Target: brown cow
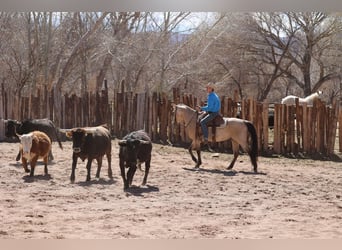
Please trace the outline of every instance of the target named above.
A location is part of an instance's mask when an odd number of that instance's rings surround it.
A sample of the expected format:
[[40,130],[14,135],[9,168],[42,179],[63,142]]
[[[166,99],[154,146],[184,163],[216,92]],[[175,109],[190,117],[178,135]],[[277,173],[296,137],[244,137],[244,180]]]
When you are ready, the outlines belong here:
[[[49,137],[43,132],[38,131],[34,131],[28,134],[18,135],[21,142],[20,146],[20,150],[22,157],[22,165],[25,171],[26,172],[30,172],[30,176],[33,177],[34,175],[34,171],[36,163],[39,158],[43,158],[44,164],[44,171],[46,176],[48,174],[48,170],[47,166],[49,153],[51,150],[51,141]],[[29,161],[31,167],[30,171],[27,166]]]
[[86,181],[90,181],[91,167],[92,162],[95,158],[98,164],[96,175],[96,179],[100,177],[100,172],[102,165],[103,156],[106,155],[108,164],[108,177],[112,180],[111,157],[111,151],[112,147],[111,142],[111,135],[106,125],[100,125],[102,126],[79,128],[68,129],[60,130],[66,133],[67,137],[72,138],[73,143],[72,147],[73,151],[72,159],[72,170],[70,178],[72,184],[75,180],[75,171],[77,163],[78,157],[83,161],[88,158],[87,167],[87,174]]

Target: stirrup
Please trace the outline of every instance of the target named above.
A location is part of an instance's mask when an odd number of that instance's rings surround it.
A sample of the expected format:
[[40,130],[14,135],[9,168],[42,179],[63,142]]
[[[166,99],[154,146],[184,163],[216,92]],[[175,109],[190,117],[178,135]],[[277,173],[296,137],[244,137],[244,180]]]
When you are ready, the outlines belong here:
[[208,143],[207,146],[207,150],[212,153],[215,153],[215,150],[212,149]]

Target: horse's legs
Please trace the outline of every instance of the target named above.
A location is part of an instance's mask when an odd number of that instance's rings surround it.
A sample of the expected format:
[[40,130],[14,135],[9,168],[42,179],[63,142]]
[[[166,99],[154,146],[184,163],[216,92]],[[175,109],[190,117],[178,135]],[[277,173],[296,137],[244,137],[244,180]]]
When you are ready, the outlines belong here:
[[239,144],[236,142],[232,140],[233,157],[233,159],[227,169],[232,169],[234,165],[239,154]]
[[200,150],[196,150],[198,158],[197,164],[196,164],[195,168],[199,168],[202,163],[201,158],[201,151]]
[[196,148],[197,155],[197,159],[194,155],[192,151],[193,149],[193,145],[192,143],[188,149],[189,152],[193,161],[196,163],[195,168],[200,168],[198,167],[202,164],[201,157],[201,153],[200,149]]
[[193,161],[196,163],[197,163],[197,160],[192,151],[192,145],[190,145],[190,147],[188,149],[189,152]]

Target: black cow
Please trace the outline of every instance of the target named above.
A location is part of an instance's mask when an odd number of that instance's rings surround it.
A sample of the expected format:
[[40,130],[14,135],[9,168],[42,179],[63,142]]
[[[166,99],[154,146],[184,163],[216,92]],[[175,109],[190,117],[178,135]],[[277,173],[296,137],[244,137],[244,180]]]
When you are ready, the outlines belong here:
[[77,163],[77,159],[79,158],[83,161],[88,158],[87,167],[87,174],[86,181],[90,181],[90,175],[92,160],[96,158],[98,165],[96,178],[99,178],[102,164],[103,157],[106,153],[108,164],[108,175],[110,179],[112,179],[111,158],[111,137],[110,133],[108,129],[105,125],[95,127],[75,128],[68,130],[64,130],[69,138],[72,138],[73,143],[72,147],[73,151],[72,171],[70,179],[73,184],[75,177],[75,171]]
[[[152,143],[150,137],[142,130],[138,130],[140,131],[135,131],[130,133],[117,143],[120,145],[119,158],[119,163],[122,177],[124,185],[124,190],[130,187],[132,183],[133,179],[135,173],[137,168],[137,163],[141,170],[141,163],[145,163],[145,174],[143,180],[142,185],[146,185],[147,179],[149,172],[151,159]],[[125,168],[129,168],[127,175],[126,179]]]
[[[5,132],[5,136],[8,137],[17,137],[17,134],[21,135],[23,134],[27,134],[34,131],[39,131],[43,132],[48,135],[51,141],[57,140],[60,148],[63,149],[60,138],[58,134],[58,132],[54,124],[51,120],[47,119],[28,119],[21,122],[20,122],[16,120],[12,120],[8,119],[10,120],[5,120],[5,125],[6,127]],[[54,159],[52,152],[52,150],[50,150],[49,155],[49,159],[52,160]],[[15,159],[18,161],[20,160],[20,151]]]

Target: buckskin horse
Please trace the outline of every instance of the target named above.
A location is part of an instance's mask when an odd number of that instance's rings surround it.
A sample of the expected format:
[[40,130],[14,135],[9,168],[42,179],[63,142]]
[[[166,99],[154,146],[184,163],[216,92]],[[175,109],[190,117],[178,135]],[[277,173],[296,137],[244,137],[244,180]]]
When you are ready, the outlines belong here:
[[[249,154],[251,162],[252,163],[254,172],[257,173],[258,144],[256,130],[253,124],[249,121],[244,119],[223,117],[223,122],[220,126],[216,127],[215,138],[215,142],[221,142],[231,140],[234,157],[227,169],[232,169],[239,154],[239,145],[246,152]],[[196,163],[195,168],[199,168],[202,163],[201,158],[201,143],[204,137],[198,135],[197,121],[198,113],[196,110],[184,104],[173,104],[173,110],[177,124],[183,123],[185,127],[185,132],[192,141],[190,146],[188,149],[192,159]],[[208,127],[209,135],[209,142],[213,141],[212,127]],[[192,151],[196,149],[197,155],[197,160]]]

